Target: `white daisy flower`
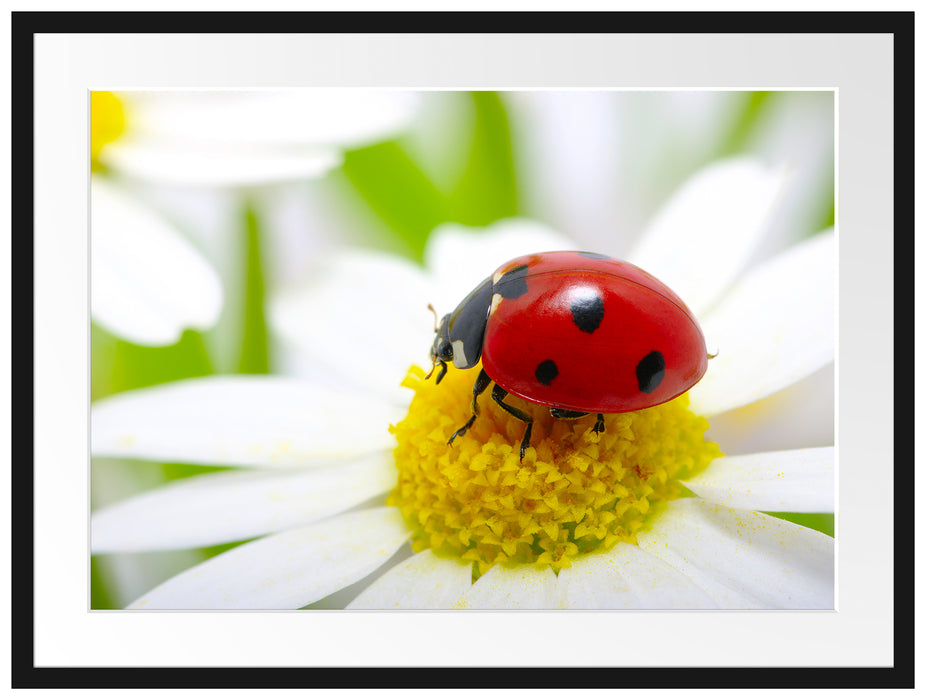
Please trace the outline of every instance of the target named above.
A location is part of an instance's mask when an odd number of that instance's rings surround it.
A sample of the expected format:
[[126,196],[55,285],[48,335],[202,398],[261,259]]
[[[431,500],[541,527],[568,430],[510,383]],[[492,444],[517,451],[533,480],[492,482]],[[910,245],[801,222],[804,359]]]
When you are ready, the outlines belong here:
[[391,136],[407,124],[416,106],[415,94],[366,91],[317,90],[284,92],[132,92],[116,94],[105,91],[91,92],[91,154],[92,316],[97,323],[113,333],[142,346],[175,344],[185,329],[205,330],[217,323],[224,295],[219,277],[212,266],[174,226],[122,186],[127,181],[186,187],[238,188],[319,177],[340,166],[345,148],[359,147]]
[[[619,239],[627,242],[684,177],[730,148],[741,154],[750,154],[770,163],[788,163],[790,171],[785,193],[769,220],[760,249],[768,255],[813,232],[833,185],[834,109],[832,92],[672,91],[637,92],[627,91],[560,92],[553,90],[506,93],[507,103],[518,126],[517,170],[528,207],[560,230],[574,232],[583,247],[598,249],[598,242]],[[626,224],[615,232],[615,220]]]
[[[451,369],[439,387],[411,363],[425,359],[433,337],[426,302],[448,311],[501,262],[529,251],[570,249],[570,240],[536,223],[509,219],[480,232],[446,224],[431,237],[424,270],[402,260],[361,252],[345,252],[328,261],[318,279],[274,301],[272,317],[278,332],[302,353],[301,379],[234,376],[197,379],[112,396],[92,406],[92,450],[95,455],[228,466],[242,470],[189,478],[99,510],[91,520],[94,553],[169,550],[256,538],[181,573],[138,598],[131,608],[302,608],[377,573],[348,608],[587,608],[832,608],[834,604],[834,539],[763,512],[833,512],[833,446],[727,456],[704,436],[708,418],[762,399],[810,375],[834,359],[834,232],[823,232],[741,275],[762,223],[783,177],[747,160],[716,164],[686,185],[627,258],[661,277],[687,300],[700,320],[713,358],[704,378],[686,396],[644,411],[607,416],[603,434],[593,432],[594,416],[558,421],[536,406],[534,436],[522,462],[516,453],[524,425],[485,400],[473,428],[448,446],[448,437],[469,417],[473,371]],[[416,553],[398,561],[407,542]]]

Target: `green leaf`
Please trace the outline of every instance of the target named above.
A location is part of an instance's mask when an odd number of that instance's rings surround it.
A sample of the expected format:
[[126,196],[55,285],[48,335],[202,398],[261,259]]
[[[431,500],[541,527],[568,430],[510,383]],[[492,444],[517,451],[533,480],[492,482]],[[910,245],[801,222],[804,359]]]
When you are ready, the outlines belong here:
[[445,197],[397,142],[392,141],[346,153],[343,169],[349,181],[373,210],[408,248],[413,259],[421,262],[426,241],[432,229],[447,219],[448,210]]
[[732,127],[724,143],[717,153],[718,157],[733,155],[744,150],[768,104],[769,99],[775,94],[770,91],[756,91],[745,93],[741,104],[739,113],[735,119]]
[[95,324],[91,324],[91,400],[95,400],[118,392],[145,387],[172,381],[211,374],[213,370],[201,333],[190,330],[185,331],[178,342],[172,346],[154,347],[137,345],[117,337]]
[[829,195],[823,211],[824,212],[819,225],[815,230],[821,230],[830,228],[835,226],[835,200],[834,183],[830,188]]
[[238,372],[246,374],[264,374],[270,372],[270,345],[265,314],[265,286],[263,265],[262,234],[257,215],[252,205],[246,205],[244,213],[245,224],[244,233],[244,243],[245,257],[243,273],[245,288],[243,316],[243,326],[238,367]]
[[817,514],[813,513],[798,513],[776,512],[768,512],[769,515],[815,530],[832,537],[835,537],[835,518],[834,514],[824,513]]
[[450,198],[453,219],[466,225],[475,226],[485,226],[499,219],[516,215],[518,211],[516,179],[509,122],[506,110],[498,92],[471,92],[475,115],[473,141],[468,161],[461,179]]
[[345,153],[343,171],[349,181],[363,199],[403,244],[413,259],[421,262],[426,242],[432,230],[441,223],[454,221],[473,226],[483,226],[518,213],[515,171],[508,117],[500,96],[495,92],[473,92],[471,96],[474,108],[474,116],[471,147],[460,179],[449,195],[441,191],[397,140]]
[[91,599],[90,606],[92,610],[118,609],[119,607],[112,592],[115,586],[108,578],[98,557],[91,557],[90,562],[90,573]]

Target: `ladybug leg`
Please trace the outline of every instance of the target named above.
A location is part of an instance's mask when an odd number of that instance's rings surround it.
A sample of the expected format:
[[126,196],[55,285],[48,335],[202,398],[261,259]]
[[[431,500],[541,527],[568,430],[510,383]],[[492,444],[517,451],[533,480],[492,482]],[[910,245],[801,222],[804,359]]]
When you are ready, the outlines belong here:
[[[569,419],[582,417],[587,415],[589,413],[559,408],[551,408],[550,411],[551,415],[555,418],[564,418]],[[603,414],[598,413],[596,422],[593,427],[594,433],[599,433],[604,432],[605,428]]]
[[[473,388],[472,408],[473,414],[465,425],[452,434],[448,441],[448,445],[452,443],[456,437],[464,435],[474,422],[478,412],[477,398],[488,386],[492,381],[483,368],[480,373],[475,382]],[[437,380],[439,382],[446,370],[446,365],[443,366],[442,371]]]
[[439,384],[444,377],[447,372],[447,365],[445,361],[434,359],[431,370],[424,376],[425,380],[429,380],[432,375],[438,364],[442,367],[436,379],[436,384]]
[[530,442],[532,430],[533,418],[525,412],[513,406],[504,403],[503,400],[509,393],[497,384],[493,387],[492,397],[499,406],[507,412],[527,424],[520,446],[520,460],[523,461],[525,451]]
[[549,409],[551,414],[554,418],[564,418],[569,419],[582,417],[588,415],[588,412],[576,411],[554,407]]

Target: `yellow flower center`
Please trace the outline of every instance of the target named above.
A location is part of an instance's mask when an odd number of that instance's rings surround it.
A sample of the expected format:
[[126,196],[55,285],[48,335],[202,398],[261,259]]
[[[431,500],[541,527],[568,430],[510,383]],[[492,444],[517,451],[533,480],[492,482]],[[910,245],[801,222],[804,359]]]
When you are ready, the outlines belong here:
[[94,167],[98,166],[97,159],[104,146],[119,137],[125,129],[125,112],[122,102],[110,91],[92,91],[91,96],[91,161]]
[[707,421],[689,411],[687,395],[646,410],[605,416],[605,432],[594,433],[595,415],[574,419],[553,419],[548,408],[508,396],[506,401],[529,413],[534,419],[533,436],[522,463],[518,450],[526,425],[500,408],[487,393],[480,396],[478,416],[468,432],[448,445],[448,439],[471,415],[472,386],[480,368],[450,371],[439,386],[418,367],[412,367],[402,384],[416,391],[406,418],[390,428],[399,442],[394,454],[400,475],[386,503],[399,508],[413,532],[413,550],[431,549],[437,554],[475,563],[477,576],[501,562],[548,564],[557,572],[578,555],[607,550],[620,541],[636,543],[636,535],[667,501],[689,493],[678,481],[695,475],[721,454],[717,445],[704,439]]

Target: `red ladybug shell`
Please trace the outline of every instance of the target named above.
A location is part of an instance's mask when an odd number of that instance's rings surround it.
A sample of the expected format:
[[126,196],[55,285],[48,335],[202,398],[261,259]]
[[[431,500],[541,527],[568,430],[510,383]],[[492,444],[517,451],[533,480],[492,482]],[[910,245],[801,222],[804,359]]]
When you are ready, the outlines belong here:
[[493,276],[493,294],[482,347],[482,360],[485,371],[502,389],[534,403],[576,411],[610,413],[633,411],[661,404],[682,394],[698,382],[706,371],[708,356],[701,328],[683,301],[663,283],[632,264],[592,253],[565,251],[524,255],[501,266]]

